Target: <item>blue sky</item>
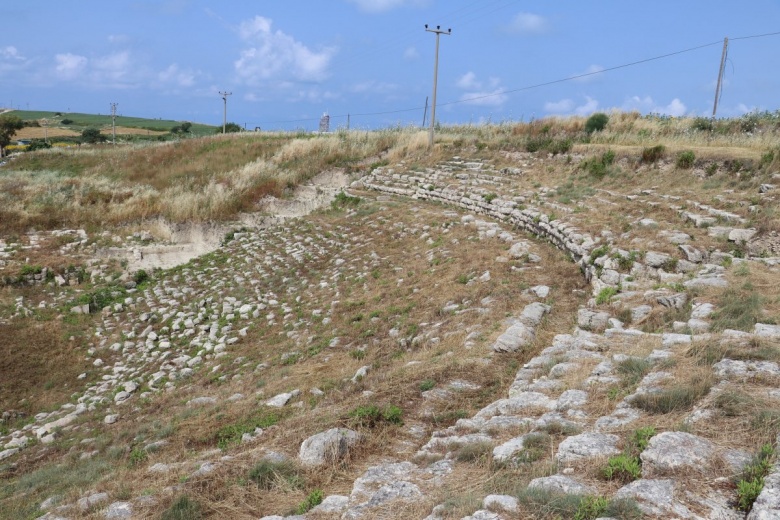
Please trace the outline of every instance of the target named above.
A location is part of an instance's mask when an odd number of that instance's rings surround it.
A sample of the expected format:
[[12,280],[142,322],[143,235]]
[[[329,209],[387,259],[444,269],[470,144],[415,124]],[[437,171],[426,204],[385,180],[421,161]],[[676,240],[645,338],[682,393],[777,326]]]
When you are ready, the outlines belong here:
[[[732,38],[780,32],[780,0],[599,1],[441,0],[110,0],[34,0],[9,2],[2,6],[3,22],[0,34],[0,107],[107,114],[113,101],[122,115],[222,124],[223,103],[218,91],[229,91],[228,120],[252,128],[277,129],[316,128],[318,117],[328,110],[334,127],[344,125],[349,113],[352,128],[375,128],[422,123],[423,108],[432,88],[435,36],[424,31],[424,23],[452,29],[452,35],[441,37],[437,118],[443,123],[526,120],[552,115],[586,114],[614,108],[677,115],[710,115],[724,36]],[[719,116],[737,116],[751,110],[778,110],[780,35],[731,41]],[[705,45],[713,45],[662,59],[537,88],[527,87]]]

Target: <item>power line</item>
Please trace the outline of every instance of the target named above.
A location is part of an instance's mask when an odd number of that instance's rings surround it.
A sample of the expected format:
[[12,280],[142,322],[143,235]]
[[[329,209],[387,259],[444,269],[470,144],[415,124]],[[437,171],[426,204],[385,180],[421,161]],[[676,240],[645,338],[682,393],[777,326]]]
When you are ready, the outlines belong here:
[[[579,74],[559,79],[512,89],[507,89],[491,93],[438,104],[438,106],[450,106],[493,97],[525,91],[579,79],[603,73],[639,65],[671,57],[722,44],[722,40],[716,41],[656,56],[606,68],[596,71]],[[389,115],[422,110],[423,106],[383,111],[360,113],[351,113],[351,116],[358,116],[363,117],[370,116]],[[258,124],[273,124],[296,123],[318,121],[318,118],[302,118],[289,120],[266,121]],[[776,32],[732,38],[730,40],[742,40],[780,35],[780,31]],[[347,117],[347,114],[331,115],[331,118],[340,118]]]

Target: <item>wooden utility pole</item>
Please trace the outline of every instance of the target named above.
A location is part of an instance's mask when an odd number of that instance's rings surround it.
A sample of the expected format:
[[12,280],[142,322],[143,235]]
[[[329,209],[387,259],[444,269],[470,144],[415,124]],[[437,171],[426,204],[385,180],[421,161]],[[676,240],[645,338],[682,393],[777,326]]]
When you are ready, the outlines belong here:
[[426,96],[424,111],[422,126],[424,128],[426,124],[427,115],[428,105],[428,96]]
[[232,92],[224,92],[220,91],[219,93],[222,97],[224,103],[223,116],[223,134],[227,133],[226,132],[226,112],[227,96],[232,95]]
[[111,106],[112,128],[112,144],[116,144],[115,120],[116,116],[116,108],[118,104],[119,103],[111,103],[110,106]]
[[429,133],[429,148],[432,149],[434,142],[434,129],[435,123],[436,101],[437,87],[438,65],[439,44],[440,34],[451,35],[451,28],[446,31],[442,30],[439,25],[434,29],[429,29],[427,23],[424,29],[428,32],[433,32],[436,36],[436,43],[435,60],[433,86],[432,109]]
[[722,81],[725,65],[727,55],[728,43],[728,38],[724,37],[724,42],[720,64],[718,78],[716,87],[714,105],[713,109],[712,118],[715,119],[718,105],[719,99],[722,93]]

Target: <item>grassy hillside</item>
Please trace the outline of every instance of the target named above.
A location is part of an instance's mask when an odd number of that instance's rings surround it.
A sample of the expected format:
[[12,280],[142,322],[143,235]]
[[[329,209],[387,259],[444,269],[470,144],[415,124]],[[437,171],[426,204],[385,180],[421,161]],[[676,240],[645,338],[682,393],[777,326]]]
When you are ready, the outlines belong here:
[[[88,127],[111,127],[112,121],[110,114],[103,114],[97,115],[93,114],[44,111],[34,111],[14,110],[8,113],[16,116],[25,121],[38,121],[43,125],[43,119],[47,119],[47,125],[51,128],[65,128],[80,131]],[[182,121],[142,118],[127,116],[116,116],[115,123],[117,127],[148,130],[158,132],[168,132],[175,126],[180,125]],[[216,129],[215,126],[198,123],[192,123],[191,134],[195,136],[212,135]],[[69,120],[73,122],[64,125],[62,124],[62,120]]]
[[[440,129],[434,151],[427,150],[427,133],[412,129],[313,135],[250,133],[138,145],[98,146],[20,154],[0,168],[0,404],[0,518],[29,519],[46,513],[89,520],[103,518],[108,503],[129,502],[139,518],[247,518],[304,513],[312,520],[340,518],[342,513],[305,513],[325,496],[346,496],[354,518],[424,518],[436,508],[442,519],[460,519],[483,508],[486,495],[511,495],[519,502],[509,518],[642,518],[643,496],[617,497],[628,486],[662,478],[676,486],[660,515],[672,517],[685,506],[703,517],[739,517],[751,506],[773,464],[779,425],[776,388],[780,377],[780,273],[780,223],[775,190],[780,188],[780,131],[774,114],[754,114],[730,120],[675,119],[611,113],[605,129],[588,133],[585,118],[539,120],[529,123]],[[215,251],[168,270],[130,271],[127,262],[97,252],[112,247],[122,253],[161,243],[152,231],[159,223],[236,225]],[[232,224],[270,195],[284,199],[322,172],[338,172],[358,181],[330,205],[304,217],[261,226]],[[312,469],[297,459],[302,442],[313,435],[337,427],[355,430],[362,440],[342,458]],[[695,463],[666,468],[652,457],[671,436],[709,446]],[[523,346],[510,353],[493,348],[533,310],[546,309]],[[610,450],[567,461],[564,446],[583,433],[612,443]],[[585,484],[576,494],[533,490],[531,481],[564,476]],[[502,461],[494,450],[513,442],[517,451]],[[77,501],[105,492],[94,504]]]

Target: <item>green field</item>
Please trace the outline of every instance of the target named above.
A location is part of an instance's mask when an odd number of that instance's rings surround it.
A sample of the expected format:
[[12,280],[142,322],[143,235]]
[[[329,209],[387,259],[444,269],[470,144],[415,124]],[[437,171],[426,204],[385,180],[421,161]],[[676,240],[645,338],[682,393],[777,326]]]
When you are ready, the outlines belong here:
[[[38,120],[46,118],[49,126],[62,126],[78,131],[88,127],[99,127],[111,125],[112,121],[110,114],[102,114],[98,115],[92,114],[63,112],[14,110],[8,113],[19,117],[24,121]],[[135,128],[140,128],[155,131],[168,131],[175,126],[180,125],[183,121],[144,118],[125,116],[116,116],[116,126]],[[216,126],[197,123],[192,123],[190,133],[197,136],[214,134]],[[66,125],[60,124],[63,119],[73,120],[72,124]]]

